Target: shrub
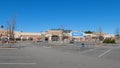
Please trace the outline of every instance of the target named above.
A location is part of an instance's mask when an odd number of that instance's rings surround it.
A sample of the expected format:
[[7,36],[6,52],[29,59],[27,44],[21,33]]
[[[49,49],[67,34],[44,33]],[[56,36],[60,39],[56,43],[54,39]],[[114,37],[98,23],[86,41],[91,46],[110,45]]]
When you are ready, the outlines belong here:
[[112,38],[111,43],[115,43],[115,39],[113,39]]
[[115,39],[107,38],[103,40],[103,43],[115,43]]

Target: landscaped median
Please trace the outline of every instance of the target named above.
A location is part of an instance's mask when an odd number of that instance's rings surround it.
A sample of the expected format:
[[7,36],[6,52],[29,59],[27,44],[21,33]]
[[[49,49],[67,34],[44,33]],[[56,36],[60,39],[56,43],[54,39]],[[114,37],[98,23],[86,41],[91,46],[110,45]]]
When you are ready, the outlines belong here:
[[115,46],[116,47],[117,46],[118,48],[119,44],[113,44],[111,43],[107,44],[109,43],[105,43],[101,45],[104,46]]

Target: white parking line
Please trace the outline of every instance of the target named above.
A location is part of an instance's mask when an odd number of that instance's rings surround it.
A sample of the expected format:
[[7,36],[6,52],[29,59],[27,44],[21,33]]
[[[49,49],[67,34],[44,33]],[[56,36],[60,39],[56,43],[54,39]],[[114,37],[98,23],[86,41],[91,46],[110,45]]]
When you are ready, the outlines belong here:
[[112,50],[112,48],[108,50],[98,56],[98,58],[100,58]]
[[53,48],[51,46],[47,47],[48,46],[43,46],[43,48]]
[[6,64],[11,65],[35,65],[37,63],[0,63],[0,65],[8,65]]
[[99,48],[95,48],[91,49],[90,49],[79,53],[84,53],[93,51],[98,49]]

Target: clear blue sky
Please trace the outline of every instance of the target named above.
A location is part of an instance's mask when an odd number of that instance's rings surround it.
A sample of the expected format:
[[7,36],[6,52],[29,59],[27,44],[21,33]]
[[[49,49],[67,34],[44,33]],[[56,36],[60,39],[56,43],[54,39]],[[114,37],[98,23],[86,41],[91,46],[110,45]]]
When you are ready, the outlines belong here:
[[115,33],[115,29],[119,27],[120,27],[120,1],[118,0],[0,0],[0,25],[2,25],[6,26],[6,21],[8,20],[12,20],[13,17],[16,13],[16,31],[21,31],[21,30],[25,32],[37,32],[44,31],[48,29],[55,28],[59,28],[61,24],[62,25],[63,25],[65,29],[78,30],[87,30],[98,31],[98,28],[101,27],[104,32],[109,33]]

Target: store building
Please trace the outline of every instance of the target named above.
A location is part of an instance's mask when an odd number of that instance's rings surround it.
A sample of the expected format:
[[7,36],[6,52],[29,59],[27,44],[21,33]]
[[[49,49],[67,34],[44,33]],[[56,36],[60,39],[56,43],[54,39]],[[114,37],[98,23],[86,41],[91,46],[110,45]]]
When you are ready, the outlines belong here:
[[47,39],[49,41],[58,41],[62,40],[63,36],[63,31],[61,30],[50,30],[46,31],[45,39]]

